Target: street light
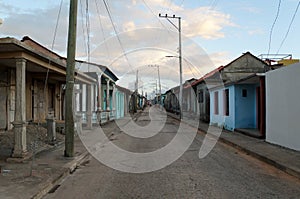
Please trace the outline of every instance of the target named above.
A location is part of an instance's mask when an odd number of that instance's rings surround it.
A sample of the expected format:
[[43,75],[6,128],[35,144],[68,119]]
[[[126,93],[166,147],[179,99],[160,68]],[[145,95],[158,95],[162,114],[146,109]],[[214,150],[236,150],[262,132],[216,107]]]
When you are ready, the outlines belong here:
[[[161,101],[161,87],[160,76],[159,65],[148,65],[148,67],[157,67],[158,74],[159,86],[159,102],[162,102]],[[158,102],[158,100],[156,101]],[[159,103],[160,104],[162,103]]]
[[[163,15],[162,16],[160,12],[158,17],[165,18],[178,30],[179,34],[179,56],[176,58],[179,58],[179,64],[180,82],[179,99],[180,110],[181,108],[182,110],[182,93],[183,89],[182,80],[182,56],[181,39],[181,17],[178,17],[174,15],[172,16],[168,16],[167,14]],[[178,19],[178,28],[172,21],[168,18],[174,19]],[[181,111],[180,112],[180,118],[182,118]],[[175,56],[165,56],[168,57],[177,57]]]

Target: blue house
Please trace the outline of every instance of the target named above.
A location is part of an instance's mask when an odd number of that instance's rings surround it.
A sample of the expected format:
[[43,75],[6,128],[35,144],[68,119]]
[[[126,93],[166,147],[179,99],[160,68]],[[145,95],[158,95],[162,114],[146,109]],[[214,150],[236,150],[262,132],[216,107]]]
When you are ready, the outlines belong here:
[[269,66],[264,62],[251,54],[252,53],[247,52],[227,65],[219,68],[211,76],[207,78],[207,82],[220,78],[220,83],[209,85],[210,105],[210,124],[219,126],[231,131],[235,130],[254,133],[259,137],[263,137],[265,134],[265,78],[264,76],[265,72],[269,70]]
[[116,118],[114,119],[119,119],[124,117],[125,116],[129,113],[129,103],[131,96],[132,92],[129,90],[123,87],[116,85],[114,93],[115,98]]

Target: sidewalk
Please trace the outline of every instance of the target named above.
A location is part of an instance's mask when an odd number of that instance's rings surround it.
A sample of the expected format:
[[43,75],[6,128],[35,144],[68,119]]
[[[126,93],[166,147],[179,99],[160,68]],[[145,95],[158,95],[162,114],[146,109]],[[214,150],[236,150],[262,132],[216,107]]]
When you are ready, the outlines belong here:
[[[254,138],[237,132],[231,132],[226,130],[222,130],[221,136],[219,138],[220,141],[224,143],[240,150],[260,160],[281,170],[300,179],[300,152],[299,152],[279,146],[268,143],[261,139]],[[198,125],[198,129],[206,134],[209,127],[207,123],[199,122]],[[194,127],[196,127],[197,123],[195,120],[196,117],[190,116],[186,116],[188,119],[183,120],[189,124]],[[179,119],[178,115],[168,113],[171,117]],[[210,127],[213,128],[218,128],[216,127]]]
[[8,163],[4,161],[0,161],[1,171],[0,176],[0,198],[7,198],[5,199],[14,198],[40,198],[47,193],[64,178],[72,172],[88,155],[88,154],[85,148],[77,136],[75,139],[75,158],[67,158],[63,156],[64,152],[64,143],[62,142],[57,146],[50,149],[45,150],[39,153],[34,157],[34,161],[30,160],[23,163]]
[[[0,198],[10,199],[14,199],[18,198],[22,199],[39,198],[56,189],[61,181],[71,173],[90,156],[85,147],[78,136],[76,136],[74,145],[75,157],[73,158],[68,158],[64,157],[64,143],[63,139],[60,139],[60,143],[52,147],[49,146],[41,147],[42,150],[35,155],[33,159],[26,160],[21,163],[6,162],[4,158],[0,158]],[[110,133],[114,127],[109,121],[101,126]],[[143,111],[139,110],[132,116],[135,121],[142,112]],[[4,152],[6,156],[10,153],[10,149]],[[34,135],[36,131],[28,131]],[[82,131],[88,131],[87,129]]]

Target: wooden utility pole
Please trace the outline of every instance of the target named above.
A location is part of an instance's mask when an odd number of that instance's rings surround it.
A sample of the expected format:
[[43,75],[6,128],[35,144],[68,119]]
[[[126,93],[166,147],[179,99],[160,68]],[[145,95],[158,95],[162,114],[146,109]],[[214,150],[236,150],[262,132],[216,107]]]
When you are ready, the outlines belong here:
[[67,56],[67,66],[66,81],[65,104],[65,154],[64,152],[65,157],[73,157],[74,155],[74,122],[73,101],[74,79],[75,60],[76,46],[77,14],[78,0],[70,0],[69,21],[68,39]]

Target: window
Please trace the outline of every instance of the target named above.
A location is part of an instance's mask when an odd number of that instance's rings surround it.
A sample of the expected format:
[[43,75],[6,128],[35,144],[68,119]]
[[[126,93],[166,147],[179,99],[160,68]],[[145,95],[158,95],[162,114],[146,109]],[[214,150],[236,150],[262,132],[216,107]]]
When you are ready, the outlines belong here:
[[215,110],[214,108],[214,112],[217,116],[219,113],[219,105],[218,101],[219,101],[218,91],[214,92],[214,106]]
[[247,97],[247,89],[242,89],[242,97]]
[[223,94],[224,104],[224,115],[229,116],[229,89],[225,89]]
[[203,89],[201,89],[200,91],[199,89],[198,97],[198,101],[199,103],[203,103],[204,101],[203,93]]

